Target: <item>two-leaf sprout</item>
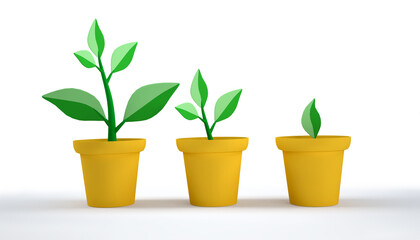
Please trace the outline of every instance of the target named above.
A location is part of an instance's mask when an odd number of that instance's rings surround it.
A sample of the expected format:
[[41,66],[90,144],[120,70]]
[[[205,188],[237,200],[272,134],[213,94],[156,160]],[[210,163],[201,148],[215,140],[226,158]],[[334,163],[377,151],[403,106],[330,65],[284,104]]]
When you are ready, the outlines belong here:
[[238,104],[242,89],[235,90],[227,93],[221,96],[217,101],[215,106],[214,119],[214,123],[210,126],[207,119],[204,108],[207,100],[208,95],[208,91],[207,86],[201,74],[200,70],[197,70],[192,83],[191,88],[191,97],[201,110],[201,118],[193,104],[189,103],[184,103],[177,106],[176,109],[185,119],[190,120],[199,119],[203,122],[206,132],[208,140],[213,140],[213,136],[212,134],[216,124],[217,123],[226,119],[230,117],[234,112]]
[[[108,141],[117,141],[116,134],[123,125],[127,122],[143,121],[151,118],[160,112],[169,100],[178,87],[179,83],[161,83],[146,85],[136,90],[132,95],[128,102],[123,120],[117,126],[116,123],[114,105],[109,83],[113,74],[123,70],[128,67],[133,58],[137,42],[129,43],[116,48],[111,57],[111,73],[107,76],[103,67],[101,57],[105,47],[105,42],[104,37],[99,27],[97,20],[95,20],[90,29],[88,36],[88,45],[91,51],[83,50],[73,54],[85,68],[96,68],[100,73],[105,90],[108,110],[108,118],[106,117],[99,101],[91,94],[79,89],[69,88],[56,91],[43,95],[43,98],[57,106],[63,113],[72,118],[85,121],[104,121],[108,127]],[[91,52],[97,57],[97,65]]]

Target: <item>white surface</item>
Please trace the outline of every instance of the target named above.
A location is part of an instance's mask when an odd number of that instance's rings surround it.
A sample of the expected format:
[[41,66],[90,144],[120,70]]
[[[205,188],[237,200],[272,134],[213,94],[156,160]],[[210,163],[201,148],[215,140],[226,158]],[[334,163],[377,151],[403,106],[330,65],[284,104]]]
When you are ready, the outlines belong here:
[[332,207],[311,208],[292,206],[284,197],[246,198],[240,199],[236,206],[217,208],[205,208],[190,206],[187,199],[138,199],[134,205],[128,207],[109,209],[91,208],[86,206],[85,201],[76,195],[17,195],[5,197],[0,200],[0,239],[193,239],[336,239],[351,240],[355,239],[368,240],[374,239],[389,240],[401,239],[410,240],[418,239],[420,232],[420,191],[409,190],[399,191],[378,191],[350,192],[343,194],[339,205]]
[[[263,235],[281,237],[282,232],[304,238],[312,233],[300,230],[310,225],[314,232],[335,236],[351,233],[370,233],[390,237],[398,235],[413,236],[409,230],[418,215],[418,195],[400,194],[404,189],[420,189],[419,127],[420,117],[419,71],[420,63],[420,2],[416,0],[292,1],[196,1],[76,1],[26,1],[3,1],[0,6],[0,67],[1,71],[0,104],[0,192],[2,228],[19,235],[26,232],[19,226],[26,226],[29,233],[58,234],[61,229],[68,229],[63,236],[82,234],[91,226],[90,236],[127,235],[133,231],[161,236],[185,236],[188,229],[196,229],[191,235],[201,234],[209,238],[221,235],[221,226],[230,226],[228,233],[251,237]],[[241,199],[286,197],[287,191],[281,152],[276,148],[274,137],[305,134],[300,124],[300,117],[305,106],[315,97],[322,120],[321,134],[352,135],[352,145],[345,153],[342,183],[342,195],[363,202],[361,207],[351,207],[351,201],[337,208],[319,209],[272,207],[204,209],[162,206],[179,204],[166,199],[188,198],[182,155],[176,148],[175,138],[205,136],[201,122],[184,120],[174,108],[178,103],[192,102],[189,92],[191,80],[199,67],[210,89],[206,110],[212,122],[214,104],[219,96],[234,89],[244,88],[238,108],[231,118],[216,125],[214,136],[246,136],[250,138],[249,147],[243,154],[239,195]],[[146,150],[141,153],[138,180],[138,199],[163,199],[152,209],[137,209],[141,203],[132,208],[113,210],[84,209],[83,180],[79,157],[72,148],[72,140],[107,137],[105,123],[75,121],[41,98],[44,93],[67,87],[79,88],[94,94],[105,108],[105,95],[97,70],[84,68],[73,55],[75,51],[87,49],[87,35],[94,17],[98,20],[105,37],[104,64],[108,73],[111,54],[117,46],[134,41],[139,42],[133,61],[127,69],[114,75],[110,84],[115,102],[117,121],[120,121],[131,93],[144,84],[163,82],[181,82],[180,86],[163,111],[154,118],[144,122],[125,124],[118,136],[147,138]],[[368,189],[382,192],[412,205],[400,208],[381,203],[376,195],[366,196]],[[26,196],[25,201],[15,203],[14,196]],[[346,195],[349,189],[355,189],[355,195]],[[211,230],[203,231],[205,222]],[[367,199],[369,207],[364,206],[363,199]],[[370,207],[377,202],[381,207]],[[270,200],[261,202],[271,205]]]

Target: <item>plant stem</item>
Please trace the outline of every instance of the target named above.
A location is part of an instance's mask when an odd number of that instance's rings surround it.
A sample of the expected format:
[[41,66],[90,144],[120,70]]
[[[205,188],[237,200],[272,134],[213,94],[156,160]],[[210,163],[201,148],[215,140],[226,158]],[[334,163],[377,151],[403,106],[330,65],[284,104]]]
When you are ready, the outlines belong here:
[[216,124],[216,120],[211,127],[210,130],[211,134],[212,133]]
[[115,112],[114,107],[113,100],[110,88],[108,83],[112,75],[112,72],[107,79],[100,57],[98,57],[99,68],[98,70],[100,71],[106,95],[108,111],[108,141],[117,141],[116,132]]
[[210,129],[207,119],[205,114],[204,107],[201,107],[202,117],[202,122],[203,122],[205,127],[208,140],[213,140],[213,137],[211,132]]
[[116,132],[118,132],[120,128],[124,125],[125,121],[122,121],[116,128]]
[[111,72],[108,77],[106,81],[107,81],[107,84],[109,84],[109,82],[113,73],[114,72]]

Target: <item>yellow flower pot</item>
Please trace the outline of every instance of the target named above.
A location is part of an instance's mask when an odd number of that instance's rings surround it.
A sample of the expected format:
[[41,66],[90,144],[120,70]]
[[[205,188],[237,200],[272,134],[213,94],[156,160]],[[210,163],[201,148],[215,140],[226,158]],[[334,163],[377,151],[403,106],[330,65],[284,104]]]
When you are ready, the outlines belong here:
[[283,151],[284,160],[290,203],[295,205],[311,207],[331,206],[338,204],[344,151],[349,148],[351,140],[350,136],[319,136],[315,139],[309,136],[292,136],[288,137],[276,137],[276,143],[278,148]]
[[93,139],[91,140],[78,140],[74,141],[74,150],[81,155],[81,159],[87,200],[87,205],[93,207],[117,207],[130,205],[135,202],[135,197],[137,177],[139,157],[139,153],[145,149],[146,139],[120,139],[110,142],[106,139]]
[[189,193],[190,201],[191,205],[206,207],[216,207],[233,205],[237,203],[242,151],[246,149],[248,145],[248,138],[242,137],[215,137],[213,141],[206,138],[187,138],[177,139],[177,146],[179,150],[183,152]]

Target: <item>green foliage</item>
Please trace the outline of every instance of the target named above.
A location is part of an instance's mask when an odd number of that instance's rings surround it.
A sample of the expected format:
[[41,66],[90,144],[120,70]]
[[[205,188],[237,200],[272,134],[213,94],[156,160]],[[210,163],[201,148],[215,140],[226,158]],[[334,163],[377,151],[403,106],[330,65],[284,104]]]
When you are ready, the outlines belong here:
[[176,109],[185,119],[189,120],[200,119],[203,123],[205,127],[206,133],[209,140],[214,139],[212,134],[216,123],[224,120],[228,118],[233,114],[236,109],[241,95],[242,89],[235,90],[227,93],[221,96],[216,103],[215,110],[215,120],[212,126],[209,125],[204,109],[205,104],[207,100],[208,95],[208,91],[207,86],[201,74],[200,70],[197,70],[192,83],[191,88],[191,97],[201,110],[202,117],[199,116],[193,104],[189,103],[184,103],[177,106]]
[[96,67],[96,64],[94,59],[92,55],[89,51],[85,50],[80,51],[74,53],[74,54],[81,64],[87,68],[91,68]]
[[195,75],[192,83],[190,92],[192,97],[194,101],[198,106],[202,108],[204,107],[207,100],[208,95],[208,91],[207,86],[201,74],[201,71],[198,69]]
[[63,113],[70,117],[78,120],[91,121],[103,121],[107,122],[104,112],[98,100],[91,94],[81,90],[70,88],[58,90],[47,94],[42,96],[43,98],[57,106]]
[[222,121],[230,117],[234,112],[238,104],[242,89],[238,89],[227,93],[223,95],[217,100],[215,108],[215,121],[218,122]]
[[114,51],[111,58],[111,72],[115,73],[123,70],[128,67],[131,62],[133,58],[134,54],[137,44],[137,42],[132,42],[134,43],[129,43],[121,46],[114,50]]
[[181,104],[176,107],[175,107],[178,112],[186,119],[189,120],[193,120],[199,118],[198,114],[193,104],[189,103],[185,103]]
[[143,121],[151,118],[160,112],[169,100],[180,84],[176,83],[158,83],[144,86],[135,91],[132,95],[128,102],[124,117],[124,121],[127,122]]
[[90,30],[88,34],[88,45],[91,50],[97,57],[101,57],[104,50],[105,44],[104,36],[103,35],[99,27],[97,20],[95,19],[91,26]]
[[64,89],[49,93],[44,95],[43,98],[57,106],[61,111],[70,117],[78,120],[91,121],[104,121],[108,126],[108,141],[117,141],[116,133],[126,122],[141,121],[146,120],[151,118],[161,111],[178,87],[179,83],[165,83],[153,84],[142,87],[135,91],[128,103],[123,121],[116,127],[115,113],[113,100],[109,84],[111,77],[114,73],[124,70],[132,61],[137,44],[137,42],[130,43],[120,46],[113,52],[111,60],[111,73],[107,76],[103,67],[101,58],[105,45],[104,37],[99,27],[97,20],[95,19],[88,33],[88,45],[93,54],[97,56],[98,67],[91,52],[85,50],[76,52],[74,54],[81,64],[87,68],[96,68],[100,73],[104,87],[106,96],[108,111],[108,119],[106,118],[103,110],[99,102],[93,95],[78,89]]
[[320,129],[321,125],[321,119],[319,114],[315,106],[315,99],[313,99],[306,107],[303,113],[301,121],[302,125],[304,129],[311,137],[316,138]]

